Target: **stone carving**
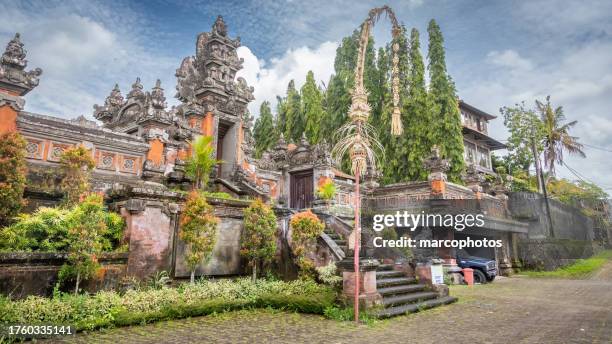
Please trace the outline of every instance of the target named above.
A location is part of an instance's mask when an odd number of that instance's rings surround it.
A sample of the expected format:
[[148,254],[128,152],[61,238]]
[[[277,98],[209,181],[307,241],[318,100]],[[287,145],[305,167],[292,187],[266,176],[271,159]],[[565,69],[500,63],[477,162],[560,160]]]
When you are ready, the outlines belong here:
[[227,36],[227,29],[225,24],[221,15],[219,15],[216,20],[213,26],[212,33],[214,35],[219,35],[224,37]]
[[16,33],[14,37],[7,45],[5,50],[0,59],[0,81],[16,91],[17,91],[20,96],[25,94],[31,90],[39,84],[39,78],[42,74],[42,69],[36,68],[30,71],[24,71],[27,64],[26,56],[27,52],[24,48],[20,38],[20,34]]
[[152,121],[166,126],[172,124],[175,110],[167,111],[167,106],[163,88],[161,86],[161,81],[158,79],[151,92],[144,92],[140,78],[137,78],[132,87],[125,100],[122,95],[117,83],[107,98],[103,106],[94,105],[94,117],[103,122],[106,127],[112,129],[121,131],[121,128],[131,128],[146,121]]
[[424,161],[424,165],[426,169],[430,171],[428,179],[430,180],[441,180],[446,181],[446,173],[450,168],[450,162],[446,159],[441,158],[440,151],[438,146],[434,145],[431,150],[431,155]]
[[[195,57],[185,57],[180,66],[176,71],[175,75],[177,78],[177,85],[176,87],[177,91],[176,98],[183,102],[196,102],[195,89],[200,81],[200,76],[199,72],[195,67]],[[213,83],[212,78],[208,82]]]
[[26,50],[23,48],[24,44],[20,40],[20,34],[16,33],[13,39],[8,43],[5,51],[2,56],[1,60],[2,64],[6,64],[11,65],[22,70],[26,67],[27,63],[25,59],[26,55]]
[[466,185],[475,192],[482,192],[483,189],[482,185],[485,180],[484,176],[480,173],[476,169],[475,165],[468,165],[465,173],[462,178]]
[[128,93],[127,98],[128,100],[133,99],[140,100],[140,101],[144,100],[145,96],[144,92],[141,90],[143,90],[143,86],[139,77],[138,76],[136,80],[132,85],[132,90]]
[[106,124],[112,121],[114,116],[124,104],[125,102],[117,83],[115,86],[105,101],[104,106],[94,105],[94,117],[99,120]]

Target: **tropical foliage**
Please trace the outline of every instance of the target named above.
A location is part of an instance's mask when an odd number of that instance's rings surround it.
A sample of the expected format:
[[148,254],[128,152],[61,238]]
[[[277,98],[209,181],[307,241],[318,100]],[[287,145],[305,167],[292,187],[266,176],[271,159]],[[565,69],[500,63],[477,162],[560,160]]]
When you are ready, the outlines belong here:
[[81,145],[64,150],[60,157],[60,164],[64,174],[60,186],[65,195],[64,198],[64,205],[71,206],[76,204],[81,200],[85,193],[89,191],[90,187],[89,181],[91,172],[95,166],[95,161],[93,160],[91,152]]
[[25,157],[25,152],[26,142],[20,134],[16,133],[5,133],[0,136],[0,228],[10,224],[15,216],[18,214],[24,203],[23,198],[23,194],[26,183],[26,173],[27,171]]
[[214,208],[206,202],[205,196],[201,193],[197,191],[192,191],[189,195],[185,204],[185,208],[180,223],[180,237],[185,243],[187,247],[185,258],[187,264],[191,272],[191,282],[195,282],[195,271],[198,265],[208,260],[211,256],[217,240],[217,226],[219,222],[218,218],[214,216]]
[[310,281],[297,280],[291,282],[260,280],[253,282],[248,279],[243,278],[234,280],[221,280],[215,281],[201,280],[193,284],[183,284],[177,288],[162,287],[158,288],[128,290],[124,294],[113,291],[102,291],[92,295],[76,295],[62,294],[52,298],[33,296],[20,300],[12,301],[0,295],[0,324],[70,324],[75,326],[78,331],[107,327],[124,326],[219,313],[231,310],[254,308],[275,308],[301,312],[322,314],[325,309],[333,306],[335,299],[335,292],[329,287]]
[[277,219],[271,207],[257,198],[249,207],[244,210],[244,230],[242,236],[240,254],[247,259],[252,269],[253,276],[253,280],[257,280],[257,270],[258,266],[269,264],[273,259],[277,248],[275,235],[277,230]]
[[543,149],[543,155],[545,164],[548,168],[550,175],[555,176],[555,164],[563,164],[564,160],[563,153],[566,151],[571,154],[575,154],[583,157],[587,157],[583,151],[583,145],[578,142],[578,138],[569,134],[569,130],[578,123],[576,120],[566,123],[563,108],[560,106],[553,109],[550,100],[550,96],[548,96],[545,103],[536,100],[536,105],[543,127],[544,136],[542,140]]
[[103,236],[108,232],[107,219],[107,214],[104,209],[102,196],[97,194],[91,194],[75,207],[71,215],[71,219],[68,223],[66,241],[67,242],[68,262],[60,272],[60,279],[63,280],[75,275],[75,294],[79,293],[79,288],[81,280],[88,278],[96,271],[98,266],[97,255],[103,251]]
[[103,251],[112,251],[119,248],[123,235],[125,224],[123,218],[117,214],[106,210],[101,202],[92,196],[82,203],[75,205],[72,209],[40,207],[33,214],[20,214],[16,219],[15,223],[0,230],[0,251],[68,252],[70,241],[68,229],[74,227],[74,224],[83,218],[79,215],[84,213],[85,207],[89,207],[91,218],[103,219],[105,226],[99,233],[100,244]]
[[215,165],[221,162],[214,158],[214,149],[212,143],[213,138],[210,136],[201,136],[191,143],[192,155],[186,160],[186,174],[194,181],[194,187],[198,189],[205,188],[208,183],[211,173]]
[[300,276],[303,278],[312,278],[316,277],[316,272],[314,263],[311,258],[308,257],[308,253],[312,251],[316,244],[317,237],[324,231],[325,225],[316,215],[309,210],[293,214],[290,221],[292,245],[293,252],[296,258],[296,263],[300,269]]

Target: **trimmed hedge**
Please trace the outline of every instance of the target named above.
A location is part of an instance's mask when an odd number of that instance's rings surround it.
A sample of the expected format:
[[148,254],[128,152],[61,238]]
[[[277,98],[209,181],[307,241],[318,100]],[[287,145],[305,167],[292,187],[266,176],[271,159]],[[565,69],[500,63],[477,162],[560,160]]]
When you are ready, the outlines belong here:
[[149,289],[143,290],[130,290],[122,294],[112,291],[104,291],[91,295],[80,295],[64,294],[51,298],[32,296],[22,300],[13,301],[0,297],[0,323],[7,324],[25,323],[30,324],[47,323],[74,325],[77,331],[95,329],[105,327],[123,326],[205,315],[247,308],[269,307],[307,313],[323,314],[326,308],[333,306],[336,298],[335,292],[330,288],[311,281],[299,280],[290,282],[262,280],[254,281],[244,278],[233,280],[221,280],[217,281],[201,280],[194,284],[183,284],[176,288]]

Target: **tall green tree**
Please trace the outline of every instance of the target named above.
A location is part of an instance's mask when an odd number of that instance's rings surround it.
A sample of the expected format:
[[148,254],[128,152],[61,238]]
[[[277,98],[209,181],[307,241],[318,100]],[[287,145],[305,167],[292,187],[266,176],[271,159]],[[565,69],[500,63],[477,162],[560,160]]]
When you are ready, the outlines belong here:
[[430,79],[429,92],[428,94],[431,102],[432,115],[434,132],[432,136],[435,144],[439,145],[441,155],[449,160],[451,165],[448,175],[450,181],[457,182],[461,181],[460,176],[464,169],[465,164],[463,155],[464,151],[461,118],[458,103],[454,82],[448,74],[445,59],[444,40],[440,28],[433,18],[428,24],[429,44],[428,56],[429,62],[428,66]]
[[419,33],[417,29],[413,28],[411,32],[408,56],[409,62],[409,67],[407,79],[407,89],[408,95],[407,99],[403,104],[403,112],[402,117],[405,130],[402,139],[402,154],[404,158],[401,168],[403,175],[400,181],[405,181],[426,180],[428,173],[423,165],[424,159],[430,155],[431,150],[434,140],[432,128],[432,122],[431,110],[425,82],[425,67],[422,55],[421,56]]
[[260,107],[260,113],[254,125],[253,136],[255,140],[256,152],[256,157],[261,157],[262,153],[273,146],[276,142],[278,138],[278,134],[277,134],[273,116],[270,107],[270,103],[267,101],[263,101]]
[[249,207],[244,210],[244,228],[241,240],[241,248],[240,252],[243,257],[247,258],[252,269],[252,280],[255,281],[257,277],[257,272],[258,266],[269,264],[273,259],[277,248],[276,243],[277,219],[272,208],[259,199],[255,199]]
[[323,100],[322,92],[316,84],[313,71],[309,71],[307,74],[306,81],[300,90],[301,94],[302,113],[305,121],[305,133],[307,138],[311,144],[315,144],[319,142],[321,138],[321,121],[325,116],[322,102]]
[[542,122],[534,110],[526,108],[524,101],[508,108],[507,106],[499,108],[504,120],[504,124],[510,133],[507,144],[508,154],[504,162],[504,166],[510,174],[519,169],[524,171],[528,174],[531,165],[535,163],[532,145],[535,141],[538,153],[543,151],[542,141],[544,137],[544,130]]
[[296,88],[294,80],[291,80],[288,85],[285,101],[283,108],[286,120],[285,136],[289,141],[298,142],[305,130],[305,122],[302,110],[302,102],[300,94]]
[[550,100],[550,96],[547,96],[545,103],[536,100],[536,106],[543,124],[544,136],[542,142],[544,149],[543,154],[546,167],[548,167],[550,175],[555,176],[555,164],[563,165],[564,159],[563,153],[566,152],[580,156],[584,158],[586,155],[583,150],[583,145],[578,142],[578,138],[569,134],[570,129],[577,124],[577,120],[566,123],[563,108],[560,106],[553,109]]

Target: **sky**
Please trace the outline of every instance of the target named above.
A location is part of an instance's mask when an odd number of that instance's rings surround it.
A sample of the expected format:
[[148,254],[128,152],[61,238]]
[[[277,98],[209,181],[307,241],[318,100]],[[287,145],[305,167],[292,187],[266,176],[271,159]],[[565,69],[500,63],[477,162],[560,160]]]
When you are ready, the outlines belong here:
[[[256,100],[248,107],[256,117],[261,101],[268,100],[274,105],[277,95],[283,95],[290,80],[294,78],[298,87],[302,85],[309,69],[322,85],[330,79],[337,43],[360,25],[370,9],[386,2],[346,0],[307,1],[289,0],[217,1],[213,0],[187,1],[84,1],[66,0],[28,1],[0,0],[0,46],[4,45],[19,31],[27,50],[28,68],[43,68],[40,85],[26,97],[26,110],[68,119],[83,115],[92,119],[93,104],[102,104],[116,82],[126,95],[137,76],[141,78],[146,89],[152,88],[157,78],[161,79],[169,104],[178,104],[174,97],[176,81],[174,74],[184,56],[195,55],[195,41],[198,33],[209,31],[217,15],[223,15],[231,37],[241,36],[242,45],[237,54],[246,60],[241,74],[255,89]],[[443,0],[386,1],[394,9],[400,22],[409,28],[416,27],[421,33],[421,47],[427,47],[426,23],[434,17],[444,33],[448,69],[463,100],[494,115],[499,115],[499,108],[523,101],[531,107],[535,100],[551,95],[554,106],[563,105],[568,120],[579,121],[572,131],[584,144],[588,158],[568,157],[565,162],[586,180],[594,182],[612,193],[612,121],[612,1],[533,0],[529,1]],[[381,20],[374,31],[374,39],[379,46],[389,40],[390,25]],[[490,124],[490,135],[503,141],[508,135],[499,117]],[[559,176],[577,179],[566,167],[558,167]]]

